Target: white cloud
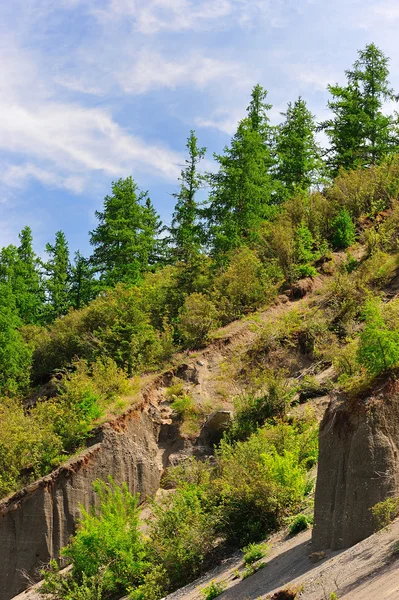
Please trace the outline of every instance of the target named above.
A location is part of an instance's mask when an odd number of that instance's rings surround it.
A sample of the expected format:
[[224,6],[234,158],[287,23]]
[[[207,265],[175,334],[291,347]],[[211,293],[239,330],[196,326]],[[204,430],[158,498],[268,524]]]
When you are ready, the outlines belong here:
[[372,13],[376,16],[389,21],[397,20],[399,17],[399,7],[396,1],[390,1],[373,4]]
[[210,118],[200,117],[196,118],[195,122],[197,126],[207,128],[216,129],[220,131],[229,135],[233,135],[237,129],[237,125],[240,119],[242,119],[245,115],[242,110],[232,110],[232,111],[220,113],[214,113]]
[[154,34],[164,30],[179,31],[193,29],[199,29],[218,20],[228,16],[232,10],[232,0],[226,0],[136,0],[110,0],[104,9],[93,9],[97,16],[104,21],[129,17],[133,22],[135,30],[145,34]]
[[12,165],[2,168],[2,182],[11,187],[18,188],[23,188],[28,183],[29,179],[34,179],[51,188],[63,188],[73,193],[77,194],[81,193],[84,189],[86,182],[84,176],[75,176],[73,175],[64,177],[60,176],[54,171],[48,171],[38,166],[31,163],[27,163],[20,165]]
[[159,146],[147,145],[141,140],[125,132],[103,109],[85,108],[78,105],[48,102],[36,107],[19,106],[0,102],[0,148],[44,160],[53,165],[71,172],[100,171],[110,176],[121,176],[131,171],[137,165],[146,170],[156,171],[164,177],[173,179],[177,172],[174,164],[181,158],[178,154]]
[[298,9],[298,4],[293,0],[150,0],[110,0],[99,8],[96,4],[92,5],[91,10],[103,24],[120,19],[130,19],[135,30],[146,35],[150,35],[165,31],[175,31],[200,30],[212,28],[225,29],[233,23],[245,27],[251,26],[258,23],[261,18],[268,27],[280,27],[290,12]]
[[[75,193],[83,192],[99,174],[109,177],[118,177],[133,173],[149,172],[162,179],[175,180],[179,172],[176,164],[181,162],[181,155],[161,144],[147,143],[120,126],[113,117],[110,111],[104,108],[85,106],[78,102],[62,102],[57,99],[57,83],[46,77],[46,73],[41,72],[40,65],[8,39],[8,51],[3,57],[0,85],[0,151],[10,154],[7,159],[8,166],[2,174],[3,184],[13,187],[29,183],[29,179],[36,179],[46,186],[64,188]],[[65,79],[64,84],[70,87],[79,87],[79,81]],[[14,165],[12,156],[16,157]]]
[[133,63],[125,66],[118,72],[117,76],[119,83],[126,93],[141,94],[159,88],[173,89],[182,85],[193,85],[201,89],[217,81],[228,79],[233,80],[236,85],[248,85],[248,80],[242,66],[231,61],[225,61],[204,56],[198,53],[192,53],[180,59],[166,59],[160,53],[146,48],[140,52]]

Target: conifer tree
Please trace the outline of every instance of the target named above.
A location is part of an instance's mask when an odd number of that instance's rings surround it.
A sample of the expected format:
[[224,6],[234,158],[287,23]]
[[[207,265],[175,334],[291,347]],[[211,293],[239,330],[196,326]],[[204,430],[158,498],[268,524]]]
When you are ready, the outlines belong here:
[[333,98],[327,103],[333,114],[333,118],[322,123],[321,127],[330,139],[331,148],[328,154],[327,163],[334,175],[342,168],[347,170],[361,166],[366,167],[377,163],[389,153],[397,151],[399,144],[396,132],[397,116],[385,115],[382,110],[384,102],[396,99],[388,80],[389,72],[388,66],[389,60],[375,44],[368,44],[365,49],[358,52],[358,58],[355,62],[352,69],[346,71],[347,86],[331,85],[327,86]]
[[16,282],[15,287],[16,303],[20,317],[24,323],[33,324],[40,324],[43,315],[45,298],[44,286],[40,271],[40,262],[33,249],[32,229],[28,226],[23,229],[19,235],[20,244],[17,249],[18,257],[18,261],[16,271]]
[[18,310],[16,304],[16,297],[13,292],[11,282],[4,284],[1,280],[0,285],[0,395],[12,395],[22,390],[28,386],[29,382],[31,363],[31,357],[32,351],[24,341],[19,331],[19,327],[23,324],[18,314]]
[[65,235],[61,230],[55,233],[55,244],[46,243],[46,252],[49,256],[49,261],[42,263],[45,270],[45,284],[47,295],[48,306],[47,313],[47,320],[52,320],[57,317],[67,313],[70,305],[69,299],[70,279],[70,265],[68,244]]
[[213,155],[219,166],[218,172],[209,176],[212,189],[209,206],[206,212],[208,219],[214,254],[224,253],[243,244],[250,244],[258,239],[258,235],[262,221],[272,213],[276,199],[273,193],[273,178],[271,173],[274,163],[272,148],[273,129],[270,125],[267,112],[272,107],[265,102],[267,93],[259,84],[252,89],[251,102],[247,109],[247,117],[240,122],[236,133],[232,139],[230,147],[226,147],[223,155]]
[[299,97],[294,104],[288,104],[285,120],[277,129],[276,136],[276,152],[278,163],[276,171],[276,179],[282,186],[282,195],[284,199],[297,191],[307,191],[313,185],[321,180],[323,168],[323,162],[321,158],[321,151],[315,139],[316,124],[312,115],[303,99]]
[[97,290],[97,283],[94,277],[94,271],[89,260],[83,257],[81,253],[77,251],[74,258],[74,263],[71,267],[70,284],[70,303],[75,309],[79,309],[86,305],[95,298]]
[[104,200],[104,211],[96,211],[96,216],[99,221],[97,228],[90,233],[90,242],[95,249],[90,260],[96,272],[100,274],[100,282],[106,286],[112,286],[119,282],[134,283],[160,259],[160,251],[161,245],[158,237],[162,229],[162,224],[146,192],[139,191],[137,185],[131,177],[120,179],[112,184],[112,195],[107,195]]
[[44,287],[39,268],[40,262],[33,250],[32,243],[32,233],[30,227],[25,227],[19,235],[20,243],[18,247],[11,245],[1,250],[0,257],[0,281],[9,285],[15,299],[15,307],[19,316],[23,323],[28,324],[40,324],[43,314],[45,297],[44,292]]
[[196,195],[198,191],[205,182],[205,176],[198,172],[198,165],[205,155],[206,151],[206,147],[198,147],[198,140],[193,130],[191,130],[186,146],[189,156],[185,161],[185,167],[182,169],[180,179],[181,184],[179,192],[173,194],[176,200],[170,231],[170,242],[172,245],[172,255],[174,259],[186,263],[190,262],[199,251],[201,247],[201,235],[202,231],[199,221],[199,211],[196,199]]

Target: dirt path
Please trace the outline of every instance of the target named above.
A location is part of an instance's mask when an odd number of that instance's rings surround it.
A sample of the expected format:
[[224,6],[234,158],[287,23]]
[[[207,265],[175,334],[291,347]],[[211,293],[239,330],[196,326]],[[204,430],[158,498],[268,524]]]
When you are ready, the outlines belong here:
[[264,559],[266,566],[244,580],[235,579],[234,571],[243,568],[241,556],[237,554],[220,566],[192,584],[168,596],[166,600],[198,600],[202,598],[200,591],[213,580],[226,583],[227,589],[219,596],[220,600],[253,600],[268,599],[277,591],[286,587],[297,587],[302,588],[298,598],[305,600],[329,600],[333,591],[340,600],[399,600],[399,556],[392,553],[399,538],[399,519],[388,528],[370,537],[349,549],[337,552],[327,551],[324,558],[314,564],[309,557],[312,552],[310,539],[311,535],[310,531],[303,532],[294,538],[286,539],[277,536],[271,537],[272,549],[269,555]]

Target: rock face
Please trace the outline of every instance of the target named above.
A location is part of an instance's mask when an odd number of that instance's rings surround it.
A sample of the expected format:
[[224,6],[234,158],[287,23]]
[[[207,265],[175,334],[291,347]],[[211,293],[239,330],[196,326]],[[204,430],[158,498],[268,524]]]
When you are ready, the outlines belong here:
[[9,600],[28,586],[26,573],[31,581],[40,579],[39,569],[52,558],[59,557],[60,549],[67,544],[70,536],[74,533],[77,520],[80,515],[79,504],[87,508],[96,502],[91,483],[98,478],[105,480],[110,474],[117,483],[126,481],[131,491],[140,493],[142,497],[158,490],[163,467],[158,444],[160,425],[152,413],[150,405],[141,410],[132,410],[102,428],[94,444],[83,453],[54,472],[0,503],[0,531],[1,549],[0,572],[0,600]]
[[390,378],[375,385],[378,390],[356,403],[337,398],[331,400],[320,427],[319,444],[319,460],[315,502],[315,521],[312,542],[315,549],[333,548],[338,549],[345,548],[357,543],[373,533],[373,523],[370,509],[375,504],[391,496],[399,495],[399,381]]
[[198,443],[203,445],[209,448],[219,443],[225,431],[226,431],[232,420],[232,412],[227,410],[219,410],[210,414],[208,418],[201,428],[201,432],[198,441]]

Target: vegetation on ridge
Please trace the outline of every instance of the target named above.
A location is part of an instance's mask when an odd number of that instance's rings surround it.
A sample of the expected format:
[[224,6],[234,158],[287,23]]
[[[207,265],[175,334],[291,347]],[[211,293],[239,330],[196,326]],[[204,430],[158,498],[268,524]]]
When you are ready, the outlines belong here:
[[[193,130],[187,141],[188,158],[182,169],[171,227],[163,226],[146,192],[140,190],[131,176],[113,183],[90,239],[94,251],[89,259],[77,254],[71,266],[67,241],[62,231],[46,246],[47,260],[40,260],[34,253],[29,226],[21,232],[19,245],[0,250],[0,493],[4,495],[57,467],[68,454],[78,451],[101,420],[122,410],[132,385],[127,378],[163,367],[177,350],[195,350],[210,341],[218,328],[251,313],[252,342],[232,356],[225,370],[246,392],[234,399],[235,417],[210,462],[187,461],[166,473],[174,491],[155,503],[146,534],[139,532],[139,503],[124,486],[119,488],[112,482],[95,484],[101,506],[83,515],[80,527],[63,554],[72,564],[72,570],[64,577],[55,562],[45,576],[44,592],[66,600],[92,600],[126,594],[133,600],[155,600],[195,577],[226,547],[247,545],[292,519],[292,533],[307,525],[306,509],[312,487],[311,468],[317,460],[317,425],[312,418],[288,416],[291,405],[331,389],[331,381],[321,383],[318,377],[323,368],[332,366],[334,383],[355,398],[378,376],[399,364],[399,302],[394,296],[399,262],[399,168],[397,116],[383,114],[383,102],[394,97],[388,81],[388,59],[371,43],[359,55],[343,86],[329,86],[331,118],[317,126],[302,97],[288,105],[282,124],[271,126],[266,91],[259,84],[253,88],[246,116],[241,120],[229,146],[215,156],[217,170],[211,174],[200,171],[207,149],[200,147]],[[175,385],[167,393],[173,412],[186,423],[186,433],[202,416],[186,389]],[[271,318],[252,314],[271,305],[281,291],[294,298],[306,294],[318,273],[323,276],[318,290],[303,302],[274,311]],[[332,145],[324,151],[315,140],[317,129],[324,129]],[[43,390],[43,398],[27,403],[38,387],[51,381],[53,393]]]

